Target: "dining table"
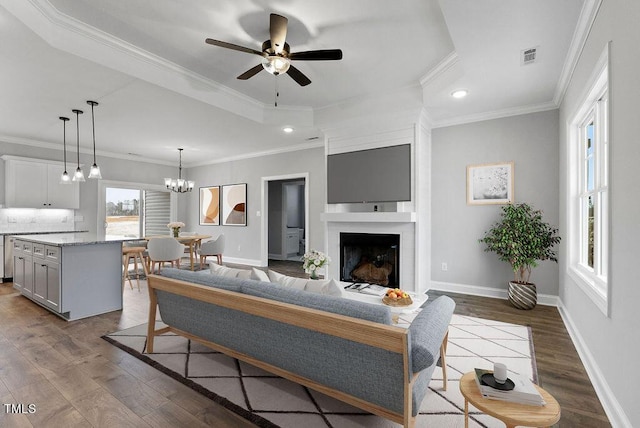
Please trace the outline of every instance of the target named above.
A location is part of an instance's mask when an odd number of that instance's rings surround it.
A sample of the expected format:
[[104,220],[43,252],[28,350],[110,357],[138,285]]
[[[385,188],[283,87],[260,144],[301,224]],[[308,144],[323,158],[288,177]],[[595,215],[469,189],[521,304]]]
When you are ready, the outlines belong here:
[[193,272],[194,268],[195,253],[200,244],[202,240],[211,238],[211,235],[197,234],[190,234],[188,235],[183,235],[176,237],[171,236],[173,235],[156,235],[146,236],[142,239],[148,240],[156,238],[173,238],[177,240],[181,243],[188,247],[189,251],[190,259],[190,267]]

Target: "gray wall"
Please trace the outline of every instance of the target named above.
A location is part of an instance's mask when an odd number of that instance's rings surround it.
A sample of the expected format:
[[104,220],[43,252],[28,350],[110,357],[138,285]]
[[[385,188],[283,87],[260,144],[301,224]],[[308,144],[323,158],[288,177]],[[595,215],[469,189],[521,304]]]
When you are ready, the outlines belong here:
[[309,177],[307,184],[310,196],[309,223],[307,230],[311,248],[324,250],[324,225],[319,218],[324,209],[326,181],[324,147],[310,149],[246,159],[192,168],[187,171],[188,177],[196,182],[196,187],[241,183],[247,183],[247,211],[248,215],[246,227],[230,226],[198,226],[198,192],[187,195],[187,213],[184,221],[190,229],[215,236],[224,233],[226,237],[225,256],[252,261],[260,260],[261,228],[261,218],[256,215],[261,208],[262,177],[269,177],[308,173]]
[[[515,183],[514,197],[516,202],[526,202],[543,211],[545,220],[553,225],[558,226],[558,110],[543,112],[436,129],[432,130],[432,281],[444,283],[505,289],[513,274],[509,265],[500,261],[494,253],[486,253],[478,240],[491,225],[500,219],[501,205],[471,206],[466,204],[466,165],[514,161]],[[539,293],[558,295],[558,265],[548,261],[540,264],[532,273],[531,280],[537,284]],[[447,263],[448,271],[440,270],[443,262]]]
[[[614,426],[640,426],[640,408],[637,404],[640,371],[636,370],[640,349],[639,316],[640,287],[638,283],[638,272],[640,232],[640,202],[638,197],[640,148],[640,121],[638,117],[638,97],[640,93],[640,79],[637,74],[640,67],[640,26],[640,1],[605,0],[602,4],[579,61],[560,109],[561,165],[567,165],[567,128],[566,123],[575,112],[584,93],[590,76],[607,42],[611,41],[610,64],[610,204],[610,265],[609,286],[611,290],[610,317],[606,317],[567,274],[565,260],[561,260],[560,295],[564,306],[563,310],[580,339],[579,344],[585,347],[590,355],[583,359],[596,370],[589,372],[598,391],[614,395],[604,405],[611,413],[620,415]],[[567,179],[562,168],[561,195],[561,228],[566,230],[566,215]]]

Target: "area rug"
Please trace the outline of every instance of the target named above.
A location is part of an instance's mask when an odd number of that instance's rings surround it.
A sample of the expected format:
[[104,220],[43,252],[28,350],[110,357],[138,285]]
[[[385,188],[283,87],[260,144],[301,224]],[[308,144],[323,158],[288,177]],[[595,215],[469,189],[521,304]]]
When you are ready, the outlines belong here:
[[[260,427],[348,428],[359,427],[387,428],[401,426],[376,416],[222,354],[200,344],[170,333],[156,338],[154,354],[143,353],[146,341],[146,323],[105,336],[104,339],[238,414]],[[461,376],[475,368],[492,368],[494,362],[504,362],[511,372],[526,375],[537,384],[537,373],[530,327],[465,316],[454,315],[449,330],[449,341],[446,360],[448,379],[447,391],[442,390],[442,370],[436,369],[416,421],[416,427],[464,427],[464,399],[460,393],[458,383]],[[504,424],[470,406],[470,427],[504,427]],[[416,314],[407,314],[400,317],[398,325],[406,326]],[[158,322],[157,329],[164,324]]]

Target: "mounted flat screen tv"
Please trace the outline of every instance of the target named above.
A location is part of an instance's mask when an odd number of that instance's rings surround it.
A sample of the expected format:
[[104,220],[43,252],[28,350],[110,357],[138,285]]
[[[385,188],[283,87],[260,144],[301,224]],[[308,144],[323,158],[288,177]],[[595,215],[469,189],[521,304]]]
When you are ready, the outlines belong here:
[[358,151],[329,155],[327,159],[327,181],[328,203],[350,203],[411,201],[411,149],[410,144],[401,145]]

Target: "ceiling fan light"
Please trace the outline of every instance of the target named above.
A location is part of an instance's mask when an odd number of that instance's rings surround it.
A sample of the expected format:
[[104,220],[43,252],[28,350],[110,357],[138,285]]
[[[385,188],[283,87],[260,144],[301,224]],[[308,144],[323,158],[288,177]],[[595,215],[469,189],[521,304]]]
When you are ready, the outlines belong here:
[[278,75],[287,72],[290,66],[290,60],[284,57],[271,55],[266,57],[262,60],[262,65],[265,70],[270,73],[274,75]]

